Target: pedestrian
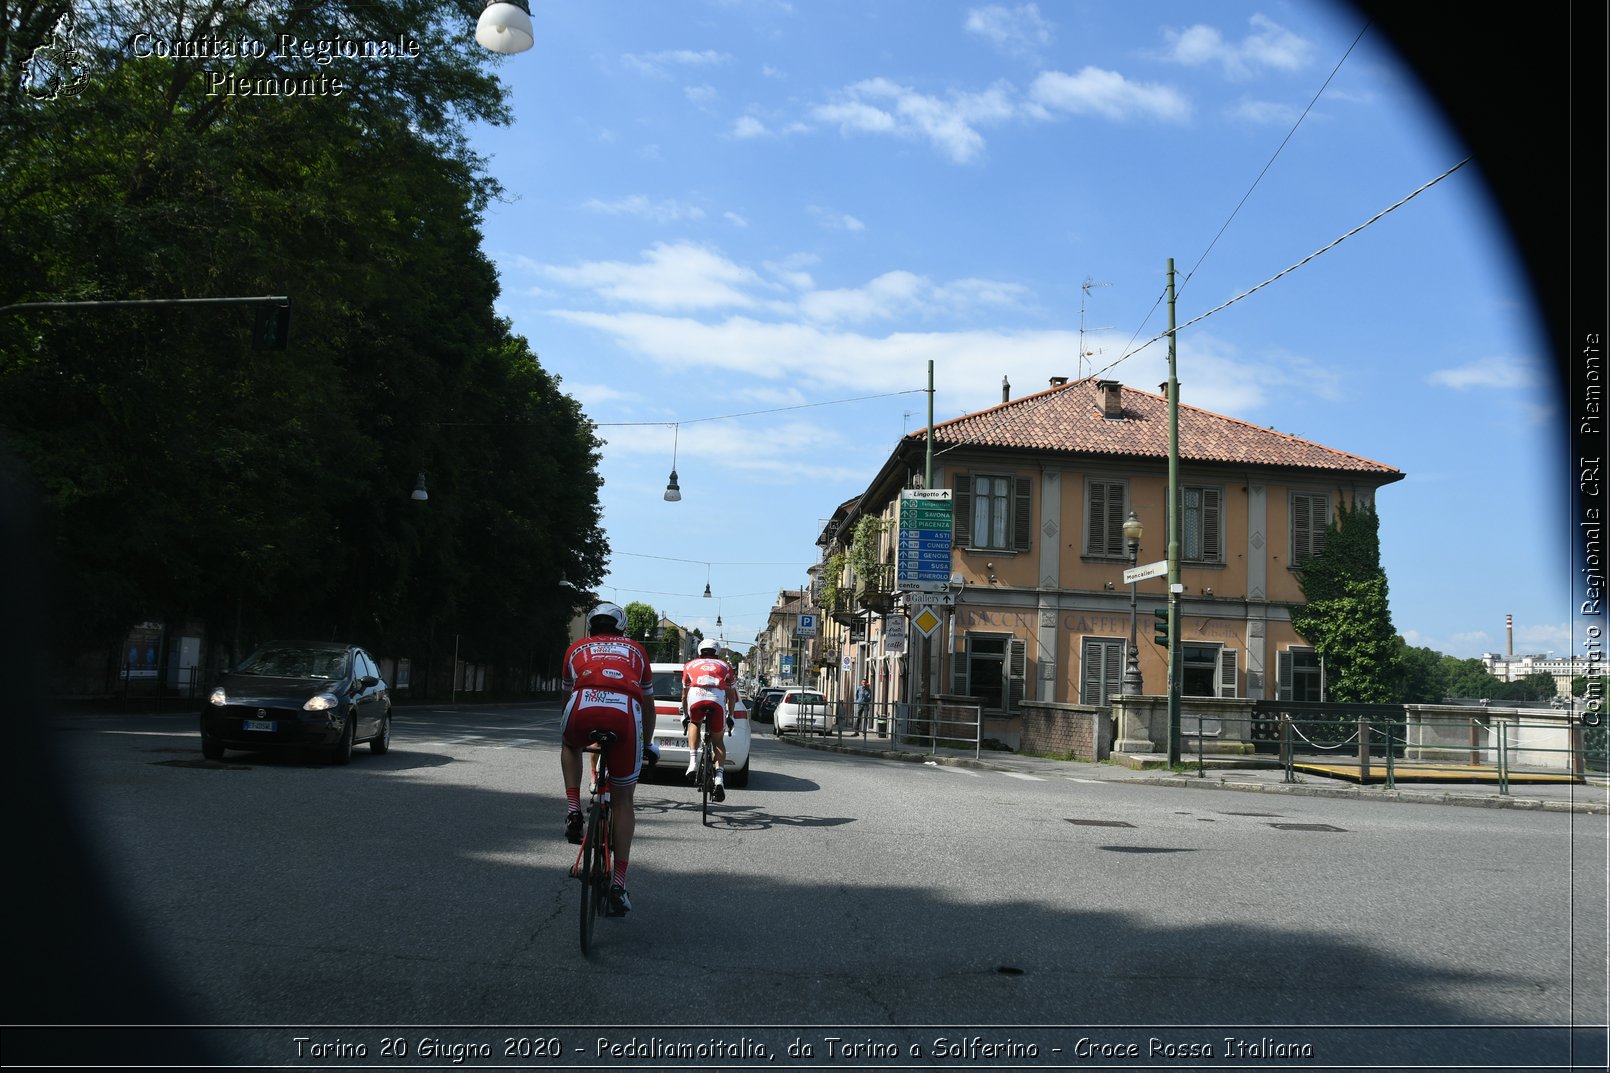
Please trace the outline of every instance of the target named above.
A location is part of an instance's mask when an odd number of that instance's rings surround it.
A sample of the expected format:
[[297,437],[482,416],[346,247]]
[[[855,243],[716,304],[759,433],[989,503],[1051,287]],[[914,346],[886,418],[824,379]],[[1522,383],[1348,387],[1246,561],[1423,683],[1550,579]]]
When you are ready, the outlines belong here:
[[872,697],[869,681],[863,679],[855,693],[856,710],[855,733],[861,733],[868,725],[868,715]]

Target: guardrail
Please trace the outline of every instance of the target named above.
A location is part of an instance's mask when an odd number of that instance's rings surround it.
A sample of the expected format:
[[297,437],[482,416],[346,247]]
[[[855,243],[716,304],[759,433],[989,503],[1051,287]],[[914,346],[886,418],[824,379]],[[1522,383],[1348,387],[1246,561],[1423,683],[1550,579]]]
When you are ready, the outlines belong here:
[[930,702],[925,704],[899,703],[895,705],[897,715],[892,742],[919,744],[926,743],[931,753],[937,752],[938,744],[973,745],[976,759],[980,756],[982,739],[982,706]]
[[1298,719],[1281,712],[1278,725],[1279,749],[1285,782],[1296,782],[1294,770],[1299,752],[1308,757],[1346,757],[1349,764],[1357,763],[1360,782],[1370,779],[1378,766],[1383,772],[1386,788],[1393,789],[1399,769],[1476,768],[1493,771],[1501,794],[1508,795],[1511,775],[1555,775],[1583,779],[1589,770],[1607,770],[1603,726],[1588,726],[1579,721],[1514,718],[1395,718],[1389,715],[1359,715],[1350,721],[1330,719]]

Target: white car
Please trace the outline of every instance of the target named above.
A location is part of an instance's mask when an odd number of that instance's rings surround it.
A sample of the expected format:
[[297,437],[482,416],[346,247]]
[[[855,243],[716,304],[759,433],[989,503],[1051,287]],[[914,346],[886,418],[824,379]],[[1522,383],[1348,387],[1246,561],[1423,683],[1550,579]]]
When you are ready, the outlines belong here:
[[[652,663],[656,717],[653,739],[660,747],[660,759],[657,769],[678,777],[686,768],[689,757],[687,737],[680,710],[683,663]],[[737,710],[732,713],[734,729],[725,736],[724,783],[731,788],[743,788],[748,784],[750,768],[751,722],[745,701],[740,697]]]
[[784,692],[772,712],[774,731],[779,736],[787,732],[811,732],[825,735],[829,733],[835,720],[832,705],[822,693],[813,690],[792,688]]

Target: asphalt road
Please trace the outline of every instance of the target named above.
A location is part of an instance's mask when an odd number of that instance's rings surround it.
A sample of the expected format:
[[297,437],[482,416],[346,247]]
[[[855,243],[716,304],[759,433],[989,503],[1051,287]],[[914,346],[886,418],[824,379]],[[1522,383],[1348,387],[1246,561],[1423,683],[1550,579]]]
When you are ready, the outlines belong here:
[[57,717],[49,725],[88,847],[77,852],[132,945],[121,957],[150,959],[148,976],[123,963],[100,967],[145,992],[123,1008],[103,988],[45,998],[13,1022],[248,1026],[181,1030],[8,1030],[6,1064],[111,1061],[138,1046],[172,1061],[329,1068],[1011,1067],[1174,1068],[1554,1066],[1602,1056],[1605,1015],[1604,962],[1576,955],[1605,930],[1603,817],[1509,810],[1406,808],[1339,799],[1229,795],[913,764],[807,750],[757,737],[750,788],[732,791],[707,828],[692,790],[668,773],[639,788],[630,918],[600,921],[593,957],[580,956],[552,709],[398,709],[392,752],[336,768],[308,756],[233,753],[205,763],[189,716]]

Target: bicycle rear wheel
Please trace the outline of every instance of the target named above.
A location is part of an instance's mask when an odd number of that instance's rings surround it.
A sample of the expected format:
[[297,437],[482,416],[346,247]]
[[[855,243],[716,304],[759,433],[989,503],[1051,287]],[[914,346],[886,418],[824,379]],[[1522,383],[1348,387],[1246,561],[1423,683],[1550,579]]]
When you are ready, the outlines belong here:
[[713,753],[707,737],[701,743],[698,776],[698,782],[701,794],[701,822],[706,826],[709,822],[709,807],[713,786]]
[[583,846],[581,867],[580,944],[584,956],[589,952],[596,916],[603,901],[607,896],[607,842],[604,831],[605,822],[601,816],[602,808],[599,802],[594,801],[589,808]]

